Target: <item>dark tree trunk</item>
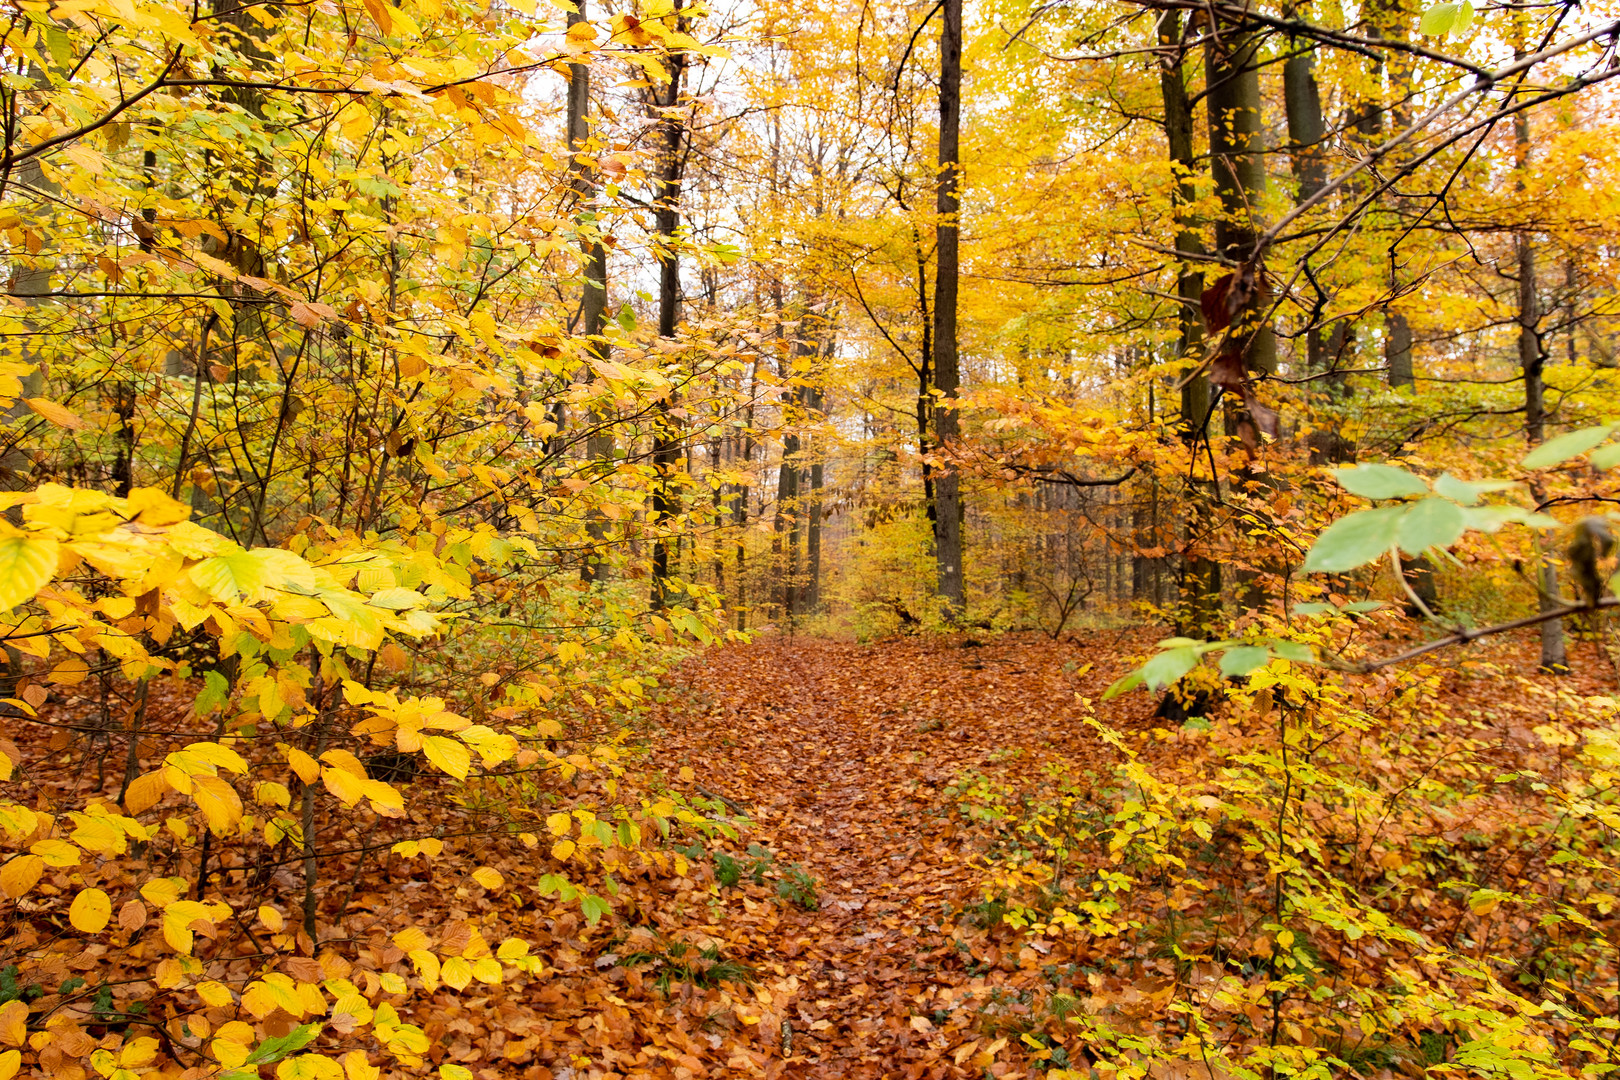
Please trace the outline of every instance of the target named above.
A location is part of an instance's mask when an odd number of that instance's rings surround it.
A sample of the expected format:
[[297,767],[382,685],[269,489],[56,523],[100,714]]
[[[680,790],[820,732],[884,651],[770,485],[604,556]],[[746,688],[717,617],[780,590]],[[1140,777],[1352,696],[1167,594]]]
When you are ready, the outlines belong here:
[[[934,412],[936,444],[948,454],[960,435],[956,398],[960,383],[957,325],[957,299],[959,272],[960,155],[959,142],[963,0],[943,0],[939,97],[940,121],[936,210],[938,214],[933,343],[934,385],[940,396]],[[936,477],[934,487],[937,588],[953,623],[964,614],[963,526],[964,514],[958,470],[945,466]]]
[[[674,52],[669,59],[669,79],[666,85],[653,93],[661,136],[660,187],[655,214],[660,273],[658,334],[665,339],[675,337],[680,297],[679,260],[675,247],[675,234],[679,225],[679,205],[683,162],[682,147],[684,127],[676,111],[680,101],[686,58],[683,52]],[[651,503],[654,531],[652,604],[655,609],[665,609],[671,600],[670,527],[679,509],[675,474],[681,458],[681,437],[667,397],[660,402],[654,421],[653,465],[657,473]],[[686,20],[677,1],[677,30],[686,32]]]
[[[1171,10],[1161,16],[1157,28],[1161,53],[1160,78],[1168,153],[1180,182],[1172,194],[1176,223],[1175,249],[1183,255],[1178,275],[1179,356],[1190,363],[1199,360],[1205,334],[1200,309],[1205,277],[1197,258],[1205,254],[1197,225],[1190,210],[1197,197],[1193,180],[1198,164],[1195,154],[1192,107],[1187,90],[1181,45],[1182,31],[1179,11]],[[1185,552],[1181,573],[1177,624],[1180,632],[1194,636],[1213,631],[1221,613],[1221,575],[1219,565],[1199,551],[1197,546],[1209,526],[1209,503],[1203,492],[1195,490],[1184,540]],[[1209,376],[1203,371],[1183,381],[1180,404],[1180,429],[1191,454],[1196,455],[1209,438],[1212,398]]]

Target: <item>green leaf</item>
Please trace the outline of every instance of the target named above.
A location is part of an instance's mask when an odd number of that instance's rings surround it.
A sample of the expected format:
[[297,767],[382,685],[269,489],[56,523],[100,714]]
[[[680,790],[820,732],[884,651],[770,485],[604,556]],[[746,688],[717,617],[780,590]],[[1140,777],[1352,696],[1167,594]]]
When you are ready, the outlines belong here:
[[59,27],[50,27],[45,33],[47,48],[54,66],[57,70],[58,75],[65,76],[73,66],[73,54],[71,44],[67,33]]
[[1227,650],[1221,658],[1219,668],[1222,675],[1228,677],[1245,676],[1262,667],[1269,661],[1271,654],[1269,649],[1261,646],[1238,646]]
[[1487,505],[1478,507],[1467,508],[1464,512],[1470,529],[1489,534],[1495,533],[1506,524],[1523,521],[1530,512],[1521,507],[1509,505]]
[[1273,654],[1281,658],[1298,663],[1316,663],[1315,654],[1309,646],[1297,642],[1285,641],[1273,641],[1270,647]]
[[1388,605],[1381,601],[1362,601],[1345,605],[1342,610],[1349,613],[1366,613],[1382,609]]
[[57,568],[59,547],[57,541],[44,536],[24,535],[12,535],[0,540],[0,610],[7,610],[32,598],[53,576]]
[[1448,34],[1458,17],[1458,5],[1454,3],[1440,3],[1429,8],[1422,15],[1419,28],[1422,35],[1439,37]]
[[319,1035],[321,1024],[305,1024],[282,1036],[264,1039],[249,1055],[243,1064],[258,1064],[273,1063],[305,1047]]
[[1350,493],[1366,498],[1379,500],[1429,494],[1429,487],[1422,479],[1403,469],[1383,464],[1368,464],[1335,470],[1335,476],[1342,487]]
[[1298,604],[1294,606],[1293,610],[1296,614],[1311,615],[1325,614],[1338,610],[1331,604],[1314,602]]
[[1176,648],[1159,653],[1142,666],[1141,673],[1149,689],[1156,690],[1179,680],[1197,665],[1200,655],[1194,648]]
[[1144,680],[1141,670],[1137,670],[1130,673],[1110,685],[1104,693],[1101,699],[1106,701],[1125,693],[1143,684]]
[[1467,514],[1461,506],[1447,498],[1431,497],[1415,502],[1401,520],[1396,531],[1397,543],[1408,554],[1415,555],[1431,547],[1448,548],[1460,538],[1467,526]]
[[1613,429],[1613,425],[1601,425],[1568,432],[1543,442],[1528,454],[1521,463],[1524,469],[1540,469],[1555,466],[1587,452],[1598,446],[1606,440]]
[[190,570],[192,580],[218,601],[232,604],[240,598],[251,604],[266,599],[271,588],[306,594],[314,590],[316,582],[313,568],[292,552],[274,548],[260,548],[249,551],[241,550],[203,560]]
[[1510,488],[1514,485],[1509,481],[1462,481],[1446,471],[1435,481],[1433,486],[1436,493],[1466,506],[1477,505],[1484,493]]
[[616,318],[618,325],[627,333],[635,332],[637,325],[636,316],[632,308],[627,304],[622,306]]
[[1608,470],[1620,463],[1620,443],[1602,446],[1593,451],[1589,458],[1589,463],[1595,468],[1602,470]]
[[581,908],[588,924],[595,925],[604,915],[611,913],[612,907],[608,901],[592,893],[586,893],[580,897]]
[[1351,570],[1380,558],[1396,543],[1396,532],[1409,507],[1404,504],[1355,513],[1339,519],[1319,536],[1306,558],[1303,568],[1306,572],[1322,572],[1337,573]]

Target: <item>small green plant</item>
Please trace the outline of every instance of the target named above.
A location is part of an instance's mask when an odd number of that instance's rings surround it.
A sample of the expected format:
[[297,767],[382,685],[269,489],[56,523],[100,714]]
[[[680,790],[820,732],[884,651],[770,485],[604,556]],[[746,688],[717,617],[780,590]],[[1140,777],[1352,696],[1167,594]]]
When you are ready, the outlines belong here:
[[777,892],[779,897],[806,910],[818,910],[820,905],[814,878],[797,863],[790,865],[785,874],[777,883]]
[[672,984],[683,982],[704,988],[715,988],[726,982],[751,984],[758,978],[753,968],[741,962],[723,957],[719,942],[698,950],[684,942],[671,941],[664,943],[663,951],[647,950],[625,955],[619,962],[626,968],[646,967],[651,969],[655,988],[667,997]]
[[755,842],[748,845],[747,853],[753,860],[748,867],[748,871],[754,884],[765,884],[766,876],[774,861],[774,855],[761,844]]
[[9,965],[0,970],[0,1005],[15,1001],[31,1002],[44,995],[44,988],[38,984],[19,984],[20,969],[15,965]]

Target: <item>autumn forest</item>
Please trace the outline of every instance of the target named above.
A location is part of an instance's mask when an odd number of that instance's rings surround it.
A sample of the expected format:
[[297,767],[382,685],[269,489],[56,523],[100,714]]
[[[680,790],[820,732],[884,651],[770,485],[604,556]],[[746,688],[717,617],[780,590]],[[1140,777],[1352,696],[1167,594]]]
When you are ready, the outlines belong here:
[[1597,1080],[1620,1072],[1620,495],[1620,12],[1607,0],[858,0],[786,8],[695,0],[0,0],[0,1080],[687,1080],[695,1077],[1118,1080],[1452,1077]]

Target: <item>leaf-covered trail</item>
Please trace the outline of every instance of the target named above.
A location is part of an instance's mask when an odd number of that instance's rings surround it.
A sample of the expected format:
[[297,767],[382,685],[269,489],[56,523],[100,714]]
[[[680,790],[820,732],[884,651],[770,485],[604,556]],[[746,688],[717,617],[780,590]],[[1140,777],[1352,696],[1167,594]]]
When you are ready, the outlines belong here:
[[713,651],[684,668],[678,680],[686,703],[661,740],[669,767],[692,766],[700,789],[734,803],[756,822],[748,838],[771,849],[775,880],[799,863],[817,883],[819,911],[781,903],[764,887],[731,901],[718,936],[734,943],[747,934],[745,960],[761,972],[756,1049],[767,1047],[768,1073],[810,1077],[982,1076],[972,1061],[994,1034],[974,1029],[974,1004],[1041,962],[1040,955],[1001,950],[994,935],[959,927],[961,908],[978,900],[981,873],[968,863],[974,852],[944,789],[963,773],[1036,768],[1050,753],[1104,764],[1104,747],[1083,724],[1077,695],[1098,698],[1110,673],[1090,670],[1083,660],[1093,644],[1057,644],[1034,636],[977,643],[906,641],[870,646],[782,637]]

